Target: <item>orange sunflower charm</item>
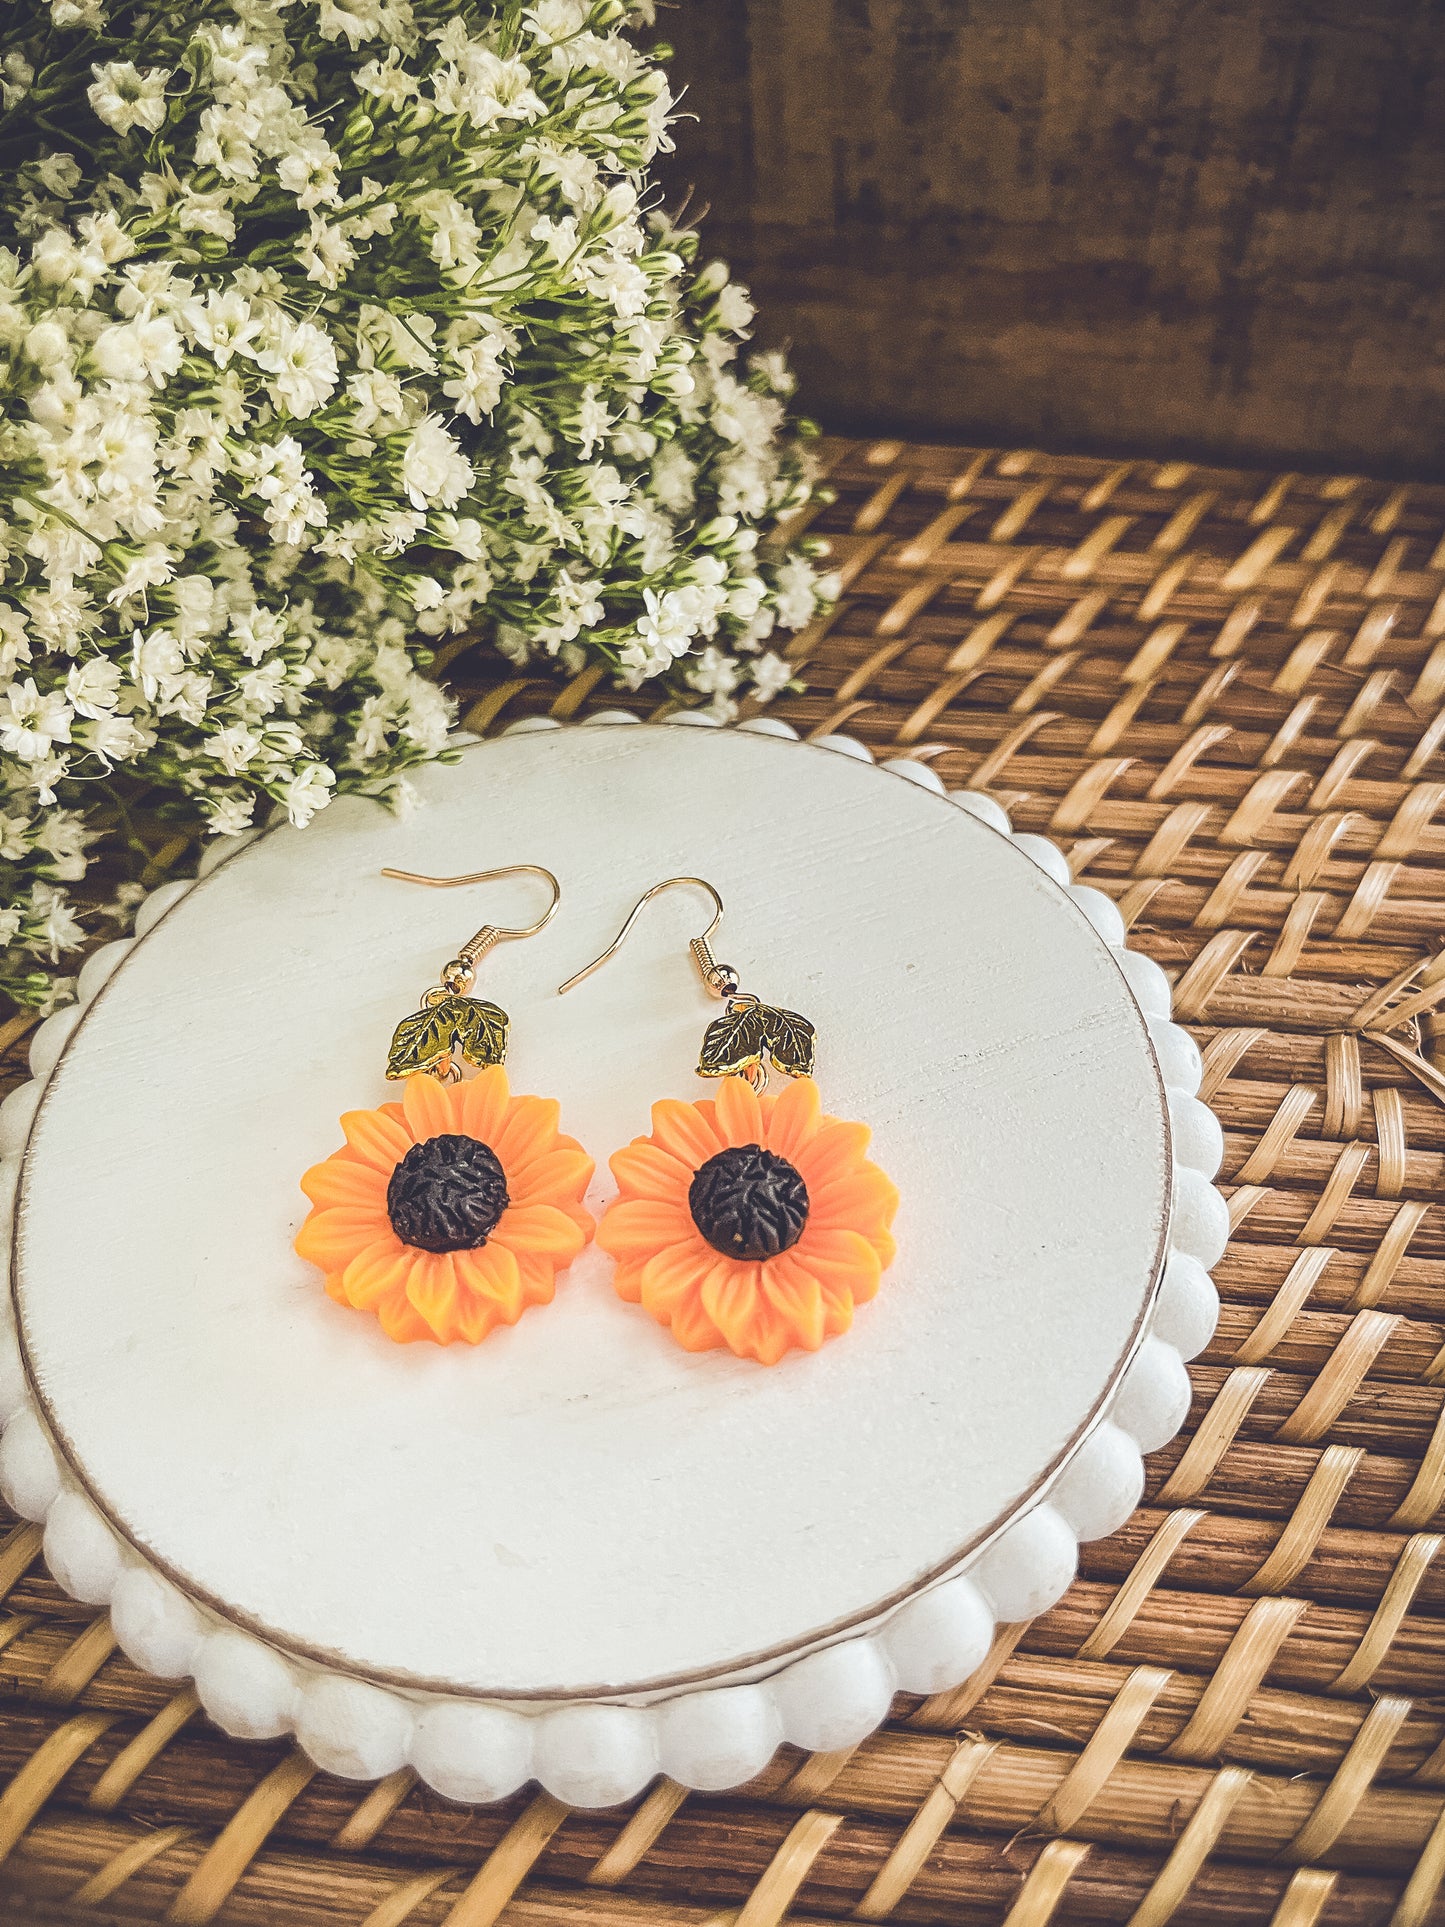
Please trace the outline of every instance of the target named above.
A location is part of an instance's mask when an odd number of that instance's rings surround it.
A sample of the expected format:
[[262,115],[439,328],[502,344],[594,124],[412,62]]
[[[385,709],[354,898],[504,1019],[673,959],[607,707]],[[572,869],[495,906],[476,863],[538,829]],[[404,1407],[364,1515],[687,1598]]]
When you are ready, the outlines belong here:
[[743,1076],[722,1080],[716,1101],[661,1100],[652,1107],[652,1133],[614,1154],[609,1163],[621,1189],[597,1230],[598,1244],[616,1260],[615,1285],[622,1298],[640,1304],[690,1352],[722,1347],[772,1366],[792,1347],[816,1352],[827,1338],[849,1330],[855,1305],[871,1300],[896,1249],[888,1228],[900,1201],[895,1186],[867,1156],[868,1127],[826,1116],[812,1077],[800,1076],[777,1098],[759,1097]]
[[[616,1260],[615,1286],[622,1299],[642,1305],[688,1351],[725,1348],[765,1365],[776,1365],[791,1348],[817,1352],[828,1338],[849,1331],[855,1306],[873,1298],[896,1251],[890,1228],[900,1197],[889,1177],[866,1157],[870,1129],[824,1114],[814,1080],[815,1031],[809,1019],[741,990],[736,970],[717,961],[709,944],[723,917],[722,900],[714,886],[701,877],[676,877],[645,891],[608,948],[559,987],[567,993],[615,955],[643,907],[662,891],[685,885],[708,893],[716,914],[688,948],[704,986],[726,1009],[705,1029],[697,1075],[720,1080],[716,1100],[662,1100],[652,1106],[652,1135],[636,1139],[609,1159],[620,1193],[603,1214],[596,1242]],[[792,1080],[780,1097],[764,1097],[769,1065]]]
[[[297,1253],[322,1269],[327,1293],[337,1302],[375,1315],[389,1339],[476,1343],[553,1297],[557,1273],[579,1256],[595,1225],[581,1201],[595,1166],[576,1140],[560,1133],[555,1100],[511,1094],[504,1069],[510,1022],[499,1006],[470,996],[478,958],[497,943],[536,934],[551,919],[561,895],[554,876],[535,865],[517,865],[455,879],[388,870],[382,874],[444,888],[522,873],[546,879],[554,895],[541,919],[522,929],[483,926],[442,969],[439,982],[395,1029],[385,1075],[403,1083],[401,1101],[347,1113],[340,1120],[346,1143],[300,1180],[313,1207],[294,1240]],[[462,1083],[462,1062],[478,1070],[472,1081]]]
[[551,1302],[557,1273],[577,1257],[590,1238],[594,1221],[580,1203],[595,1167],[576,1140],[559,1133],[557,1101],[510,1094],[505,1071],[499,1066],[483,1070],[469,1082],[445,1086],[426,1073],[407,1078],[400,1101],[342,1116],[346,1145],[307,1172],[300,1182],[313,1207],[296,1238],[297,1253],[323,1269],[327,1293],[338,1302],[374,1314],[392,1340],[478,1343],[499,1325],[514,1323],[528,1307]]

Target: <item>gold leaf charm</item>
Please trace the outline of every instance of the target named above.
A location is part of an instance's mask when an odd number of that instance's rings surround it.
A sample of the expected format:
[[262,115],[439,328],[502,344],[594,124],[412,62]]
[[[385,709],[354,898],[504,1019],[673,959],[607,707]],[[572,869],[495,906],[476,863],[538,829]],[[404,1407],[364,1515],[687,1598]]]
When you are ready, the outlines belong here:
[[386,1078],[401,1079],[420,1072],[445,1076],[454,1069],[453,1054],[478,1069],[504,1063],[507,1048],[509,1021],[506,1013],[494,1003],[459,995],[442,995],[402,1020],[397,1026],[389,1051]]
[[792,1077],[810,1075],[814,1066],[815,1027],[798,1013],[749,1001],[731,1001],[725,1014],[709,1025],[703,1040],[697,1074],[711,1078],[735,1075],[747,1076],[758,1069],[765,1051],[776,1069]]
[[798,1013],[777,1007],[761,1006],[759,1012],[770,1057],[775,1068],[793,1077],[812,1075],[815,1057],[815,1029],[812,1023]]
[[762,1020],[762,1007],[754,1003],[730,1003],[727,1011],[708,1026],[703,1039],[698,1067],[699,1076],[714,1078],[745,1074],[760,1063],[766,1040]]

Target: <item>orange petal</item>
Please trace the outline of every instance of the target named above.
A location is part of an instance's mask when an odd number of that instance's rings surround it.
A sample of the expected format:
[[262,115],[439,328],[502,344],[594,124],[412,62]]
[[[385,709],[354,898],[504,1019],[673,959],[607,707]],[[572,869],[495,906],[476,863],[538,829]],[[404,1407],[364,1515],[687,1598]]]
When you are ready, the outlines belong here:
[[[481,1342],[491,1331],[504,1322],[496,1306],[486,1297],[462,1289],[458,1291],[450,1336],[457,1341],[475,1345]],[[454,1259],[465,1257],[467,1253],[453,1254]],[[459,1277],[462,1268],[457,1266]]]
[[607,1209],[597,1230],[597,1244],[616,1259],[644,1259],[663,1249],[687,1240],[696,1231],[691,1218],[683,1207],[650,1200],[618,1200]]
[[325,1162],[340,1162],[352,1166],[363,1166],[374,1169],[350,1144],[344,1142]]
[[715,1268],[703,1282],[700,1294],[704,1309],[735,1351],[739,1350],[739,1338],[744,1337],[757,1316],[760,1297],[760,1265],[729,1262]]
[[345,1268],[341,1282],[346,1301],[358,1310],[373,1310],[382,1298],[406,1289],[415,1253],[411,1248],[405,1246],[393,1235],[379,1238],[356,1255]]
[[434,1339],[434,1334],[430,1326],[412,1306],[405,1294],[401,1293],[380,1301],[376,1308],[376,1315],[387,1337],[395,1342],[402,1343]]
[[388,1175],[358,1160],[337,1155],[313,1167],[305,1173],[300,1182],[303,1193],[319,1208],[337,1207],[363,1210],[378,1209],[384,1210]]
[[484,1069],[460,1088],[460,1127],[466,1134],[490,1146],[503,1124],[510,1101],[509,1085],[505,1070],[500,1066],[492,1066]]
[[763,1122],[758,1097],[749,1084],[741,1077],[726,1077],[719,1082],[716,1101],[716,1124],[719,1135],[726,1146],[760,1145],[763,1137]]
[[891,1222],[900,1202],[897,1188],[877,1164],[866,1163],[861,1170],[817,1187],[809,1186],[809,1221],[822,1229],[835,1228],[856,1229],[866,1234],[875,1227],[884,1228]]
[[724,1147],[714,1127],[710,1102],[705,1116],[702,1104],[688,1104],[676,1099],[662,1099],[652,1106],[652,1138],[659,1148],[675,1157],[693,1171]]
[[521,1168],[508,1173],[508,1189],[512,1202],[517,1205],[580,1200],[595,1171],[593,1160],[582,1150],[557,1149],[535,1158]]
[[762,1266],[762,1290],[773,1308],[788,1325],[794,1342],[806,1350],[817,1351],[826,1337],[825,1310],[821,1290],[816,1279],[805,1266],[785,1253]]
[[513,1097],[500,1129],[489,1142],[509,1176],[555,1148],[561,1107],[557,1100],[530,1096]]
[[823,1288],[848,1292],[855,1303],[866,1302],[876,1294],[882,1270],[880,1255],[868,1238],[854,1230],[819,1228],[810,1223],[789,1255],[813,1274]]
[[677,1243],[655,1253],[640,1266],[639,1277],[641,1303],[655,1317],[665,1323],[688,1298],[698,1296],[704,1282],[719,1265],[716,1254],[695,1233],[692,1239]]
[[438,1341],[447,1344],[453,1335],[454,1316],[458,1297],[459,1285],[451,1253],[416,1252],[407,1276],[406,1295],[413,1309],[423,1318]]
[[518,1260],[511,1250],[492,1239],[486,1245],[459,1255],[465,1260],[461,1270],[468,1289],[494,1306],[503,1322],[514,1323],[524,1308],[523,1284]]
[[330,1273],[343,1271],[352,1258],[391,1229],[384,1211],[367,1211],[352,1209],[316,1209],[311,1212],[296,1235],[295,1248],[299,1255]]
[[565,1198],[552,1201],[552,1208],[558,1210],[574,1224],[585,1242],[590,1242],[596,1229],[596,1221],[590,1212],[582,1205]]
[[757,1315],[745,1335],[744,1343],[733,1347],[740,1355],[753,1357],[763,1365],[775,1365],[797,1342],[791,1322],[781,1314],[765,1298],[760,1301]]
[[727,1341],[707,1314],[699,1296],[681,1302],[671,1317],[670,1326],[673,1337],[682,1348],[690,1352],[700,1352],[725,1346]]
[[800,1149],[794,1161],[810,1192],[858,1170],[865,1161],[871,1133],[867,1125],[825,1117],[814,1137]]
[[415,1140],[400,1116],[388,1116],[387,1112],[399,1112],[399,1107],[389,1105],[382,1110],[354,1111],[343,1114],[340,1122],[349,1145],[367,1163],[389,1175],[392,1170],[411,1148]]
[[685,1199],[694,1174],[694,1169],[649,1139],[638,1139],[610,1156],[609,1165],[624,1195],[661,1201]]
[[514,1253],[521,1283],[522,1308],[551,1303],[555,1295],[556,1283],[556,1269],[547,1259],[524,1253]]
[[566,1213],[548,1204],[511,1205],[503,1214],[489,1238],[518,1253],[524,1252],[549,1259],[555,1267],[569,1265],[586,1244],[586,1236]]
[[406,1079],[402,1092],[402,1104],[406,1122],[416,1141],[421,1142],[433,1137],[458,1133],[460,1122],[460,1091],[447,1087],[428,1074],[417,1074]]
[[815,1136],[822,1119],[821,1101],[816,1083],[809,1077],[800,1077],[791,1081],[773,1101],[763,1100],[765,1145],[776,1154],[794,1163],[804,1148]]
[[619,1297],[630,1303],[639,1303],[641,1299],[641,1278],[646,1260],[620,1261],[615,1264],[612,1274],[613,1286]]
[[823,1309],[825,1328],[828,1335],[841,1335],[849,1330],[853,1321],[854,1301],[851,1290],[839,1286],[835,1281],[827,1279],[817,1279]]

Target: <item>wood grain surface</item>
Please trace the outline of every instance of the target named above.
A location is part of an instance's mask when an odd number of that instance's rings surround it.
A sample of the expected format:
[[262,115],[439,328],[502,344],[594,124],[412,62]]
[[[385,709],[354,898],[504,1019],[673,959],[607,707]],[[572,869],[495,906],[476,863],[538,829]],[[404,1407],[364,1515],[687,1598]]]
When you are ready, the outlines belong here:
[[768,344],[791,339],[805,405],[828,425],[1289,462],[1367,466],[1372,473],[1439,473],[1445,439],[1445,306],[1445,7],[1433,0],[824,0],[687,0],[659,14],[693,118],[679,125],[668,185],[708,207],[705,240],[751,282]]

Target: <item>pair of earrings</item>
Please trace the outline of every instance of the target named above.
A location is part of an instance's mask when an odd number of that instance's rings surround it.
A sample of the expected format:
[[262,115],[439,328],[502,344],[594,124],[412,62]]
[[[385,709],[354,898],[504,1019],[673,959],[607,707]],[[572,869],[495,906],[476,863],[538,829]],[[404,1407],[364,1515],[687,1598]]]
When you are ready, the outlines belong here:
[[[553,899],[539,920],[523,928],[484,927],[465,943],[393,1036],[385,1076],[402,1081],[401,1100],[342,1116],[345,1144],[300,1181],[312,1208],[295,1240],[299,1255],[320,1267],[333,1300],[376,1316],[393,1341],[477,1342],[553,1297],[557,1277],[594,1237],[615,1261],[614,1284],[622,1299],[641,1306],[691,1352],[722,1347],[767,1365],[849,1330],[855,1306],[872,1298],[895,1251],[889,1228],[899,1199],[894,1185],[867,1157],[868,1127],[825,1115],[813,1077],[814,1032],[806,1018],[758,1000],[710,949],[724,911],[719,893],[701,877],[668,878],[643,894],[608,949],[559,987],[566,994],[616,954],[646,903],[668,887],[695,885],[712,896],[714,919],[688,947],[705,989],[726,1005],[704,1034],[697,1074],[718,1081],[716,1099],[654,1103],[650,1130],[609,1159],[620,1190],[597,1224],[581,1202],[596,1167],[580,1143],[560,1131],[558,1101],[511,1093],[504,1068],[510,1020],[496,1004],[471,996],[479,960],[498,943],[536,935],[555,915],[562,894],[554,876],[537,865],[517,865],[446,879],[387,869],[384,875],[446,888],[527,873],[549,883]],[[767,1060],[790,1080],[780,1096],[766,1096]]]

